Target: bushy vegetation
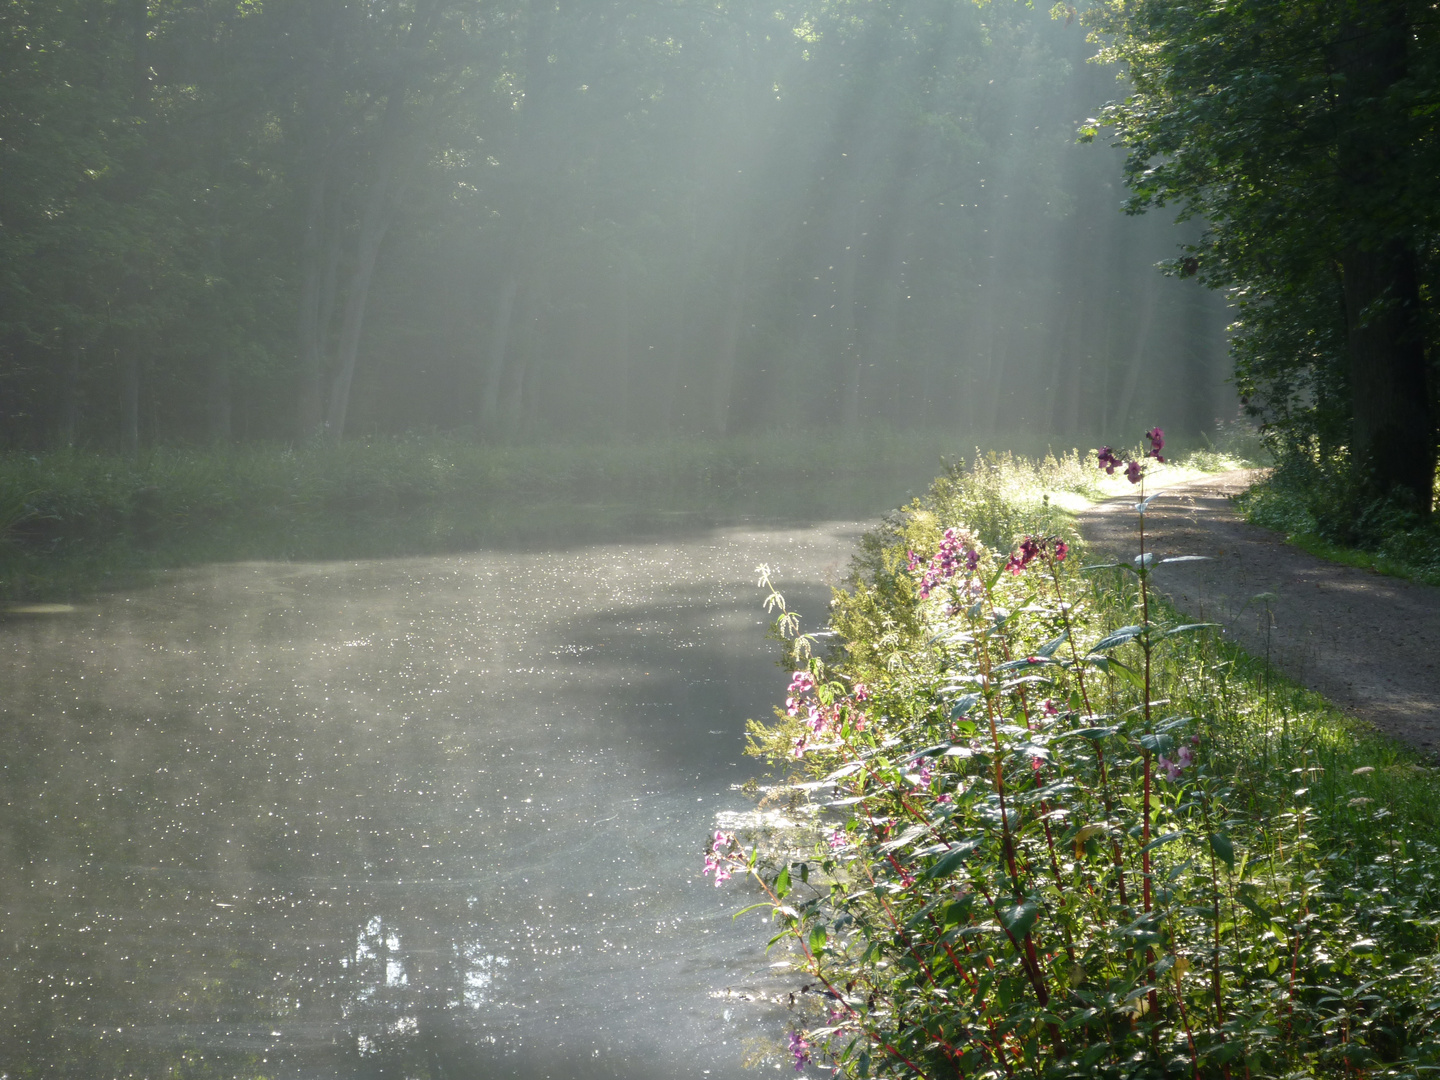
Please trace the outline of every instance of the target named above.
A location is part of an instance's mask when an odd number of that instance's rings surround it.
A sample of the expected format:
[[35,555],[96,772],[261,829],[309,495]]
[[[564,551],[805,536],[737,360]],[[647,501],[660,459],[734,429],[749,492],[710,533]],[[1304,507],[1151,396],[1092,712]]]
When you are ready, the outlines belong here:
[[1291,541],[1318,556],[1440,586],[1440,520],[1420,514],[1411,502],[1403,498],[1365,499],[1357,489],[1343,454],[1322,453],[1317,446],[1291,440],[1277,457],[1278,464],[1268,478],[1245,493],[1238,502],[1247,519],[1254,524],[1286,533]]
[[1411,755],[1157,602],[1149,583],[1166,568],[1145,553],[1139,528],[1135,560],[1089,567],[1054,493],[1096,483],[1075,460],[1038,466],[998,459],[951,472],[870,535],[830,614],[832,639],[797,635],[794,615],[772,588],[769,600],[796,674],[775,722],[752,726],[753,750],[783,766],[814,811],[812,840],[781,843],[718,833],[706,861],[718,878],[746,872],[806,984],[790,1046],[797,1069],[822,1060],[853,1076],[1248,1077],[1435,1075],[1440,1063],[1440,915],[1437,774]]

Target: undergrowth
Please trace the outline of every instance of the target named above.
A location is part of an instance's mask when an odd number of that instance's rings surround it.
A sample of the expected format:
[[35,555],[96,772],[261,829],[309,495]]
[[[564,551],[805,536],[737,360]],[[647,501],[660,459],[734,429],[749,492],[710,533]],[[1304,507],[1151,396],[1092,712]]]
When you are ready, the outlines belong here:
[[1311,448],[1293,445],[1281,457],[1269,476],[1237,499],[1237,505],[1250,523],[1284,533],[1290,542],[1324,559],[1440,586],[1440,522],[1434,515],[1426,522],[1412,508],[1396,500],[1363,501],[1355,494],[1347,463],[1343,457],[1328,457]]
[[808,855],[718,832],[706,860],[718,880],[743,873],[805,983],[789,1048],[798,1070],[813,1061],[859,1077],[1420,1077],[1440,1074],[1440,783],[1433,768],[1221,640],[1212,627],[1185,623],[1150,592],[1150,577],[1166,570],[1144,551],[1142,493],[1134,561],[1089,568],[1053,492],[1093,483],[1065,461],[1041,467],[1010,459],[952,471],[867,538],[847,588],[834,594],[829,637],[797,635],[794,615],[772,586],[768,597],[794,669],[789,698],[772,723],[751,725],[752,751],[783,767],[817,813]]

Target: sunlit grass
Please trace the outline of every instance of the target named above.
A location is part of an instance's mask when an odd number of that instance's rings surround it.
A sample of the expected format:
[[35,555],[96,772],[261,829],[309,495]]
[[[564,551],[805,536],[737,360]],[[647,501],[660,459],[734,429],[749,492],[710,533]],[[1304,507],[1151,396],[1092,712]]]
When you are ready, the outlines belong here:
[[[769,725],[751,724],[752,750],[788,771],[818,802],[813,851],[762,850],[755,867],[797,964],[845,1005],[799,1009],[811,1048],[828,1050],[850,1075],[943,1075],[960,1056],[971,1075],[995,1075],[1022,1058],[1036,1076],[1426,1076],[1440,1056],[1440,773],[1422,755],[1351,718],[1205,627],[1195,627],[1154,592],[1140,605],[1141,575],[1120,566],[1076,573],[1077,558],[1011,576],[1003,564],[1022,538],[1064,536],[1078,555],[1081,543],[1057,492],[1088,500],[1105,493],[1068,459],[995,458],[949,473],[865,538],[850,586],[829,612],[837,636],[821,663],[792,648],[791,663],[807,668],[833,718],[794,705]],[[984,551],[978,574],[926,600],[915,583],[948,526]],[[1164,754],[1194,745],[1196,758],[1167,776]],[[1149,492],[1185,473],[1155,470],[1146,478]],[[1133,888],[1116,895],[1110,851]],[[1096,771],[1102,743],[1110,772]]]

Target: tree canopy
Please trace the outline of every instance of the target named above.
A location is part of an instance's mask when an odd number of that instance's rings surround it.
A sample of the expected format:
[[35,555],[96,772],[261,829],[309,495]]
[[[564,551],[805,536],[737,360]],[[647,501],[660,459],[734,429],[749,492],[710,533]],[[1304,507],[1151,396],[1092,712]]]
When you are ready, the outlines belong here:
[[1123,67],[1132,91],[1105,109],[1086,133],[1110,126],[1128,151],[1126,174],[1132,212],[1174,203],[1206,224],[1203,236],[1170,269],[1234,292],[1240,311],[1235,344],[1239,386],[1290,452],[1345,458],[1358,501],[1398,498],[1423,514],[1430,510],[1436,465],[1437,288],[1440,284],[1440,21],[1433,4],[1409,0],[1130,0],[1094,6],[1086,19],[1105,46],[1100,56]]
[[[1200,290],[1162,281],[1151,270],[1179,241],[1169,222],[1122,219],[1117,156],[1074,145],[1074,129],[1105,95],[1113,72],[1090,64],[1081,25],[1016,3],[927,0],[637,5],[616,0],[44,0],[0,0],[0,431],[9,446],[114,445],[464,429],[491,440],[574,432],[606,437],[818,422],[950,425],[983,440],[1018,432],[1077,441],[1141,420],[1199,432],[1226,414],[1222,302]],[[1157,362],[1172,378],[1137,378]]]

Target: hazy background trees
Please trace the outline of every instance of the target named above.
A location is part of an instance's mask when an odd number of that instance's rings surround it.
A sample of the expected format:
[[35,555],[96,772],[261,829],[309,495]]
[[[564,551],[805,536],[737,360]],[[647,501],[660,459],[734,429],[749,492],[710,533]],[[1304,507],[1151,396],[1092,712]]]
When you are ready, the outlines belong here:
[[251,0],[6,0],[0,10],[0,419],[8,444],[135,446],[143,442],[308,438],[443,428],[504,440],[733,432],[782,424],[950,425],[980,442],[1086,441],[1156,422],[1194,434],[1231,413],[1221,300],[1152,269],[1187,237],[1164,217],[1123,217],[1120,158],[1113,150],[1075,145],[1075,130],[1116,92],[1114,70],[1093,65],[1080,23],[1012,3],[957,0],[709,5],[598,0]]

